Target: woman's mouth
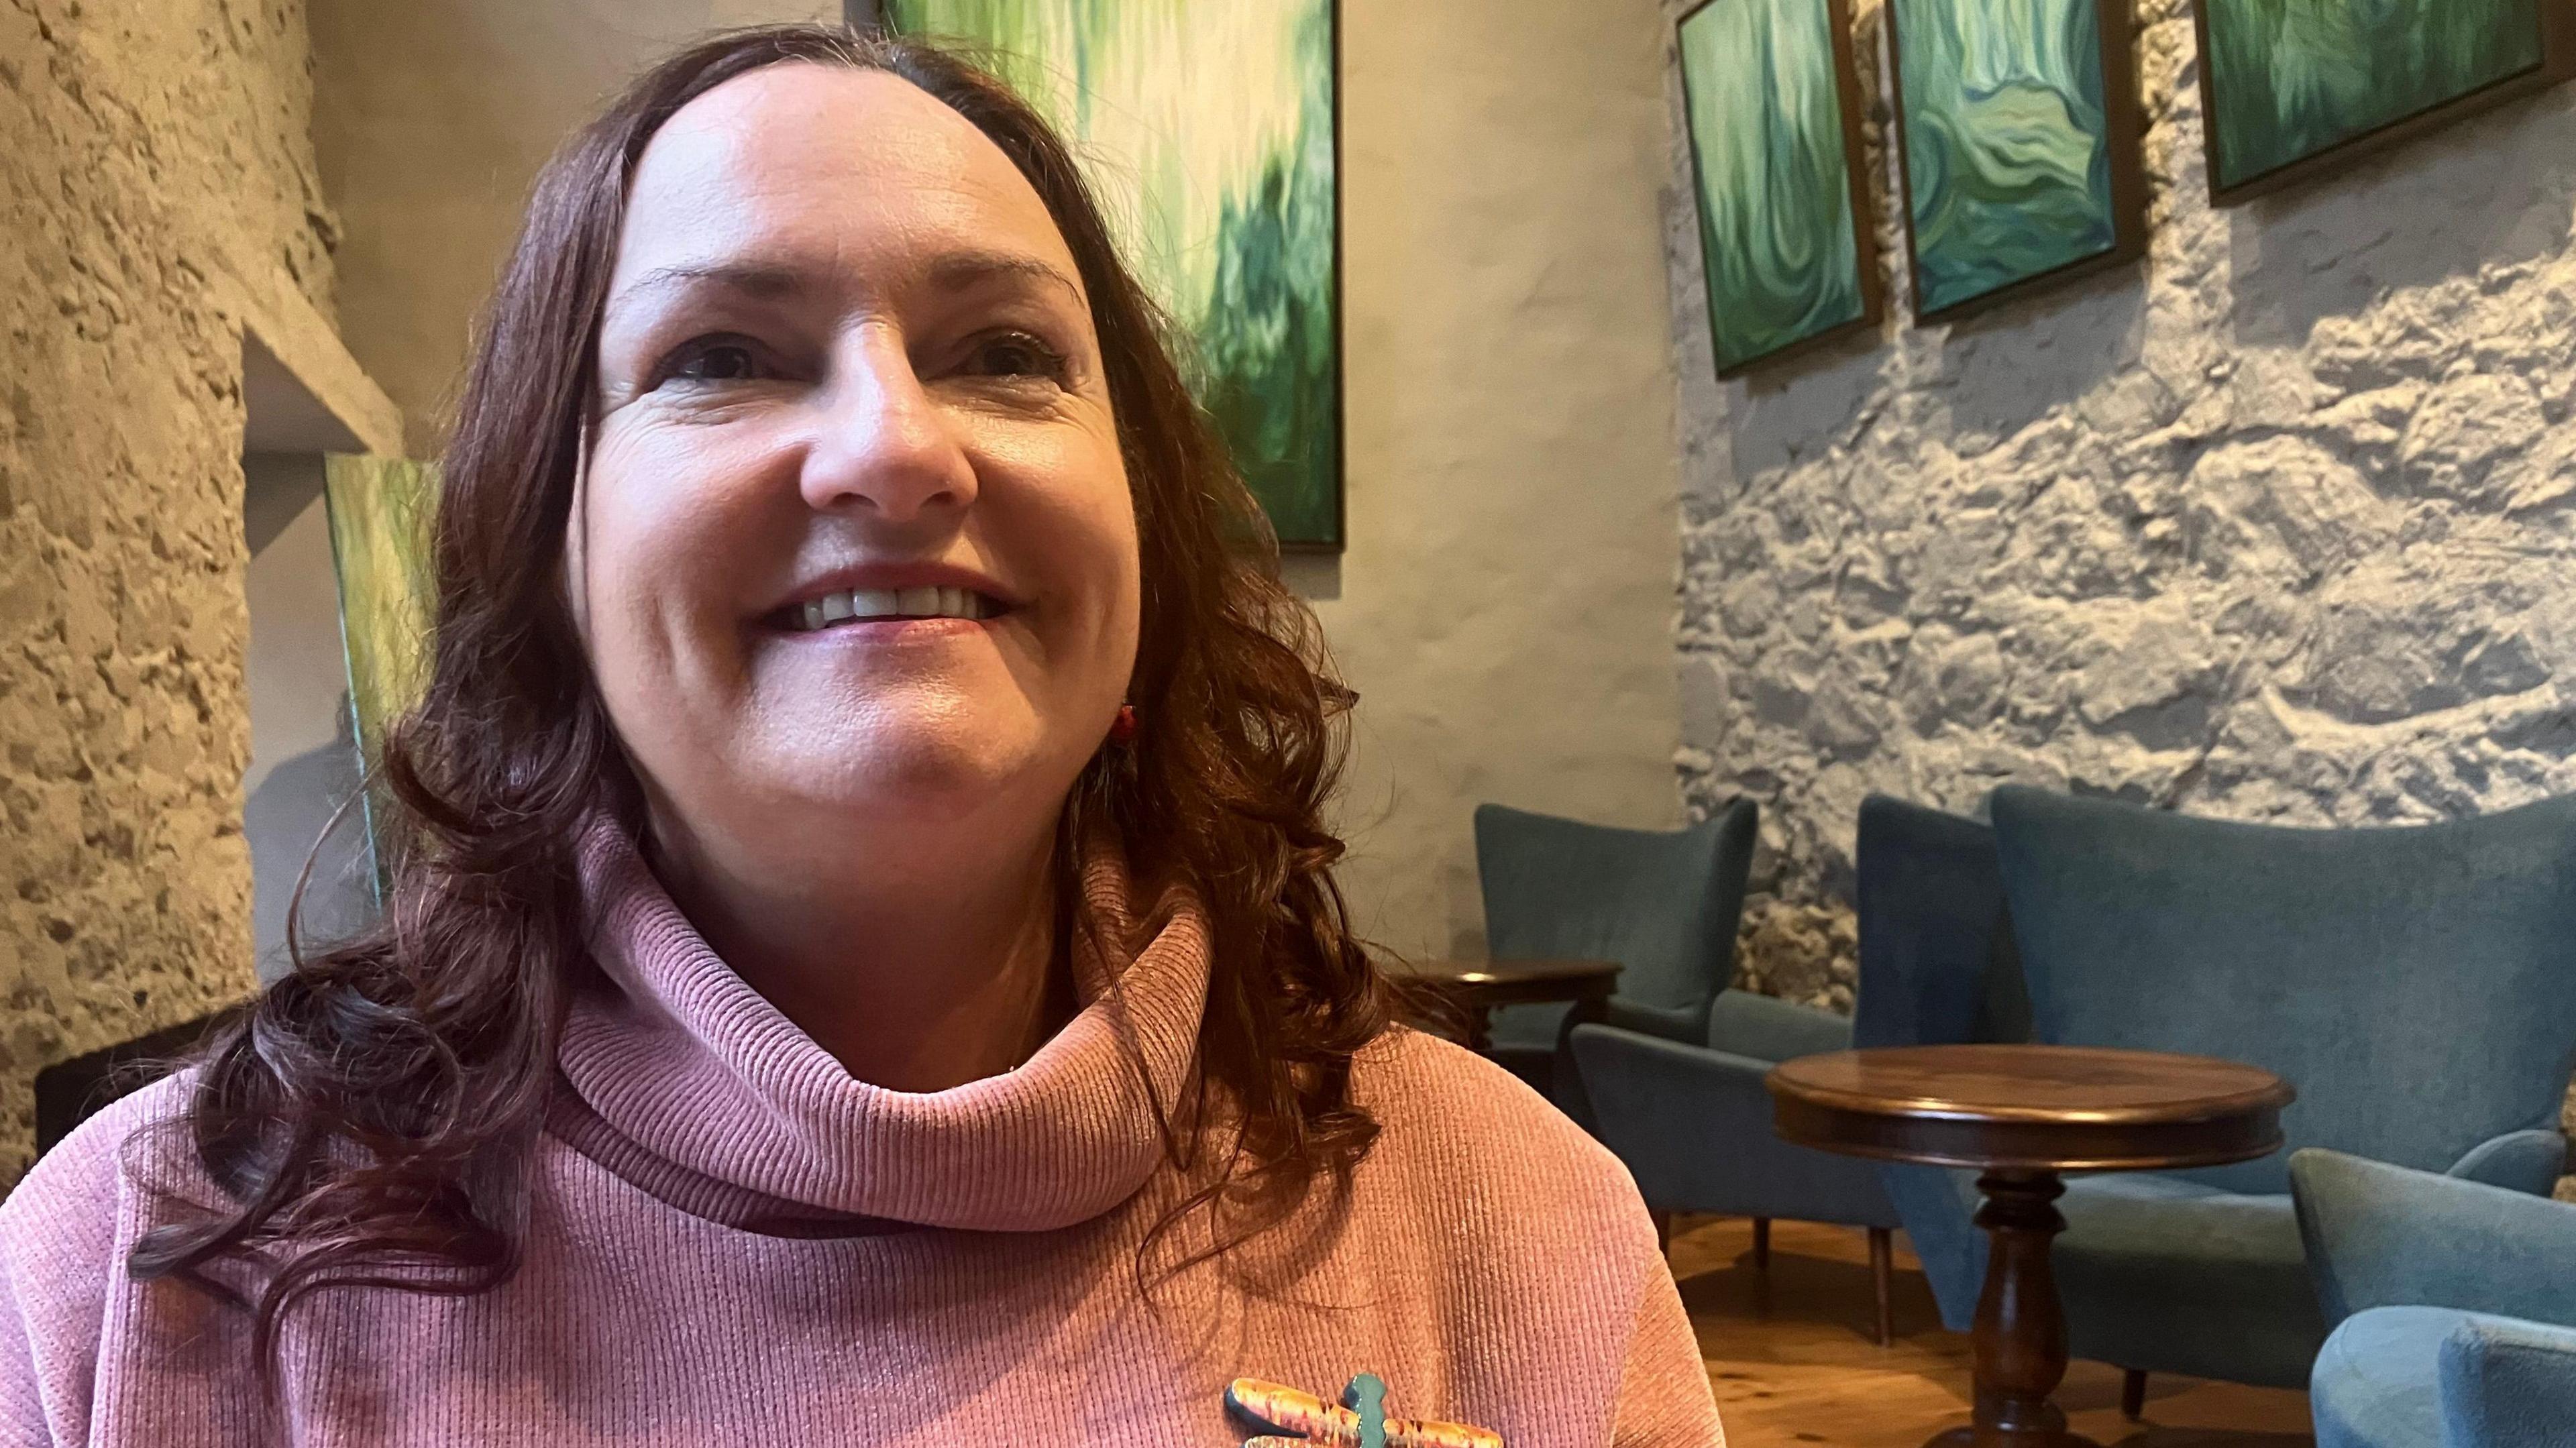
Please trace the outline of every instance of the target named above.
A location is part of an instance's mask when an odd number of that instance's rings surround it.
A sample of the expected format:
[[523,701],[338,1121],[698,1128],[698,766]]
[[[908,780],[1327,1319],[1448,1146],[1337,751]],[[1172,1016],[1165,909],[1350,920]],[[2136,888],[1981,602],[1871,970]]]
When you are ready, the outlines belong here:
[[815,632],[845,624],[944,619],[979,621],[996,618],[1010,611],[1010,605],[972,589],[943,586],[896,589],[861,589],[830,593],[772,613],[766,621],[789,632]]

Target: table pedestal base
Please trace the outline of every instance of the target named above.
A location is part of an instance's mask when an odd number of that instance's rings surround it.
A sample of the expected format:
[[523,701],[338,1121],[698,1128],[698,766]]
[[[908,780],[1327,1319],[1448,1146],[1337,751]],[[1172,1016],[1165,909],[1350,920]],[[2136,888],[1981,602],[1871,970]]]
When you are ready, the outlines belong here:
[[2024,1444],[2045,1443],[2054,1448],[2101,1448],[2092,1439],[2061,1431],[2051,1437],[2040,1439],[2026,1437],[2010,1439],[1979,1435],[1981,1430],[1973,1427],[1963,1427],[1944,1431],[1927,1440],[1923,1448],[1991,1448],[2000,1443]]
[[2065,1323],[2053,1275],[2050,1244],[2066,1224],[2054,1204],[2065,1188],[2056,1172],[2038,1170],[1995,1170],[1982,1175],[1978,1184],[1985,1200],[1974,1221],[1989,1237],[1989,1263],[1973,1326],[1974,1425],[1936,1435],[1925,1448],[2093,1448],[2090,1441],[2067,1433],[2065,1416],[2050,1398],[2064,1376],[2068,1360]]

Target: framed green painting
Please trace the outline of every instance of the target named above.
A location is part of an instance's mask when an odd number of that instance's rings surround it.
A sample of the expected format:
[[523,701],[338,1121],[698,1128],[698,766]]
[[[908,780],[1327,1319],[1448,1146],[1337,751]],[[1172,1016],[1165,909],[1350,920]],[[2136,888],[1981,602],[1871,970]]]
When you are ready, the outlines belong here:
[[2137,259],[2146,249],[2145,187],[2140,152],[2142,130],[2126,0],[1888,0],[1901,174],[1917,320],[1943,319],[2003,302],[2062,278]]
[[340,602],[340,619],[360,777],[369,783],[360,801],[379,903],[390,886],[390,846],[377,773],[388,728],[419,703],[428,679],[435,604],[432,554],[439,471],[435,464],[372,456],[326,455],[324,493]]
[[1344,545],[1337,0],[880,0],[878,18],[896,34],[964,42],[1055,124],[1073,146],[1118,233],[1123,255],[1176,325],[1194,393],[1213,418],[1286,552],[1337,552]]
[[1677,22],[1680,70],[1717,375],[1729,378],[1878,324],[1882,303],[1861,141],[1857,83],[1845,0],[1705,0]]
[[2260,195],[2576,75],[2576,8],[2565,0],[2203,0],[2197,5],[2207,156],[2212,198],[2221,206]]

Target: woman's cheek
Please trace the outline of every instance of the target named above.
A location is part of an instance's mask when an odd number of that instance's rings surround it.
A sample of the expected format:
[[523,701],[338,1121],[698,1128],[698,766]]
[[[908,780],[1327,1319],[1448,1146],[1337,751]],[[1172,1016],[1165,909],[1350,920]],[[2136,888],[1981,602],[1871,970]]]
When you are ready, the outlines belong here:
[[704,441],[639,430],[602,443],[590,482],[587,574],[605,660],[634,677],[636,682],[675,683],[678,676],[722,676],[732,665],[721,655],[736,645],[742,572],[757,565],[756,543],[724,483],[728,471]]

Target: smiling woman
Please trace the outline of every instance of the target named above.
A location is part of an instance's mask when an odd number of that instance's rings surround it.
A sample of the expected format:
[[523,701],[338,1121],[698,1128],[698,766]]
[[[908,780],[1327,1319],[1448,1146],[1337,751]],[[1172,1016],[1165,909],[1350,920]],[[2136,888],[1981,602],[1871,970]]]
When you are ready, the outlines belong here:
[[[574,611],[606,707],[644,788],[656,872],[718,952],[860,1079],[905,1090],[938,1090],[1011,1069],[1050,1033],[1052,840],[1074,781],[1094,757],[1136,666],[1140,543],[1100,340],[1077,261],[1036,191],[1003,151],[949,104],[886,70],[797,64],[748,72],[676,112],[638,159],[599,331],[590,466],[577,488],[568,556]],[[856,593],[894,595],[882,616],[809,630],[803,616]],[[906,969],[853,974],[843,942],[874,939]],[[978,617],[939,600],[973,593]]]
[[1412,1440],[1701,1445],[1720,1439],[1705,1375],[1643,1206],[1615,1161],[1497,1067],[1389,1022],[1384,983],[1347,928],[1324,824],[1346,706],[1244,487],[1183,385],[1062,144],[999,83],[932,48],[802,26],[718,37],[648,73],[548,167],[476,348],[436,514],[436,627],[427,692],[384,746],[397,813],[390,908],[371,932],[304,958],[197,1065],[91,1120],[0,1207],[0,1415],[16,1441],[111,1444],[508,1442],[996,1445],[1055,1439],[1212,1446],[1287,1424],[1260,1405],[1348,1400]]

